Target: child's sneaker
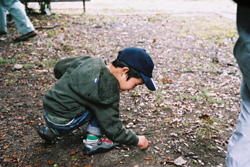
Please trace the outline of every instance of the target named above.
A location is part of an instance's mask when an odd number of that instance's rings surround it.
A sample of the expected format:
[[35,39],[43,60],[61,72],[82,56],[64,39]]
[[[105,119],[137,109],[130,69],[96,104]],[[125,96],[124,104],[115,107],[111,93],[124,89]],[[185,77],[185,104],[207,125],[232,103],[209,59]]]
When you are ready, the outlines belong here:
[[105,140],[101,139],[97,139],[99,140],[95,143],[90,143],[85,140],[83,140],[84,146],[84,153],[90,155],[98,153],[101,153],[106,152],[112,149],[114,145],[113,142],[107,139]]
[[56,140],[56,136],[58,136],[51,131],[52,129],[47,126],[42,126],[44,127],[39,128],[37,131],[40,137],[45,140],[48,144],[54,144]]

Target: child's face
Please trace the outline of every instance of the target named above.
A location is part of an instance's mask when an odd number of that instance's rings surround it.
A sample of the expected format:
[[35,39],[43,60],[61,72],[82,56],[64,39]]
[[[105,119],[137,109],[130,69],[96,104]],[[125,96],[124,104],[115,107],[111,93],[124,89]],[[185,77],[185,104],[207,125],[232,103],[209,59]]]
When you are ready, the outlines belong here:
[[144,83],[142,79],[143,78],[131,78],[128,80],[127,81],[127,77],[123,77],[125,78],[118,79],[118,80],[120,84],[120,92],[128,90],[132,90],[138,85],[142,85]]
[[133,77],[128,80],[127,81],[128,76],[127,73],[129,70],[129,68],[128,67],[118,68],[113,67],[115,66],[110,66],[109,68],[111,72],[116,78],[119,82],[120,88],[120,92],[128,90],[133,90],[137,85],[141,85],[145,83],[144,82],[142,78],[133,78]]

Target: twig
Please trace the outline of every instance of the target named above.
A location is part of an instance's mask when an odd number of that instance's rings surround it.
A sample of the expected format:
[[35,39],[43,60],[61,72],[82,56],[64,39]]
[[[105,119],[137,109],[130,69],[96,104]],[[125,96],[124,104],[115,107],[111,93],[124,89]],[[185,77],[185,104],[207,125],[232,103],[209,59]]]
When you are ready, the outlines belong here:
[[52,26],[38,26],[34,28],[38,30],[39,28],[39,30],[46,29],[52,29],[58,26],[59,25],[56,25]]
[[[30,76],[26,76],[14,77],[16,76],[10,77],[4,77],[4,79],[13,79],[13,78],[18,80],[27,79],[36,79],[46,77],[53,77],[53,74],[47,74],[49,75],[44,75]],[[1,82],[1,78],[0,80]]]
[[194,70],[178,70],[174,71],[170,70],[165,72],[172,73],[197,73],[195,72],[207,73],[216,74],[214,73],[220,74],[225,73],[235,75],[240,74],[238,73],[232,72],[228,71],[230,72],[224,71],[208,71]]
[[7,109],[8,108],[15,107],[19,106],[17,107],[27,107],[28,106],[27,103],[17,103],[19,104],[11,105],[10,105],[1,109],[0,108],[0,112],[1,112]]

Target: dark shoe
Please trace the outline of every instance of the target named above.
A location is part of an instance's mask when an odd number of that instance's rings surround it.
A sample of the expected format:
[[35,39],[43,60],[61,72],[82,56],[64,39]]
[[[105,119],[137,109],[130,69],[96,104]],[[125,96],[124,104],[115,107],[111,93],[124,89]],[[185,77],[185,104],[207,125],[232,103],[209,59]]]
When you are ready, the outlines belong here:
[[85,140],[83,140],[84,146],[84,150],[83,150],[85,154],[91,155],[93,154],[106,152],[112,149],[114,145],[112,141],[105,139],[107,140],[100,139],[95,143],[90,143]]
[[54,144],[56,140],[56,136],[58,136],[54,134],[48,126],[44,126],[40,128],[37,130],[37,131],[40,137],[45,140],[48,144]]
[[16,38],[15,40],[16,42],[25,41],[32,37],[36,36],[37,34],[36,30],[33,31],[26,34]]
[[0,35],[4,35],[8,33],[5,31],[0,31]]

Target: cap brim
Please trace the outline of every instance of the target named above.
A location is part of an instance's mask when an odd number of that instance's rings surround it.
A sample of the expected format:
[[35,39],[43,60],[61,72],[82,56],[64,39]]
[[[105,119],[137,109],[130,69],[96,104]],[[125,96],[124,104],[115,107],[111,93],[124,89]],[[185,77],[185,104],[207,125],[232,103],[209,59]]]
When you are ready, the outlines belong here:
[[141,73],[142,78],[146,86],[149,90],[153,91],[157,90],[153,80],[151,80],[153,79],[146,76]]

